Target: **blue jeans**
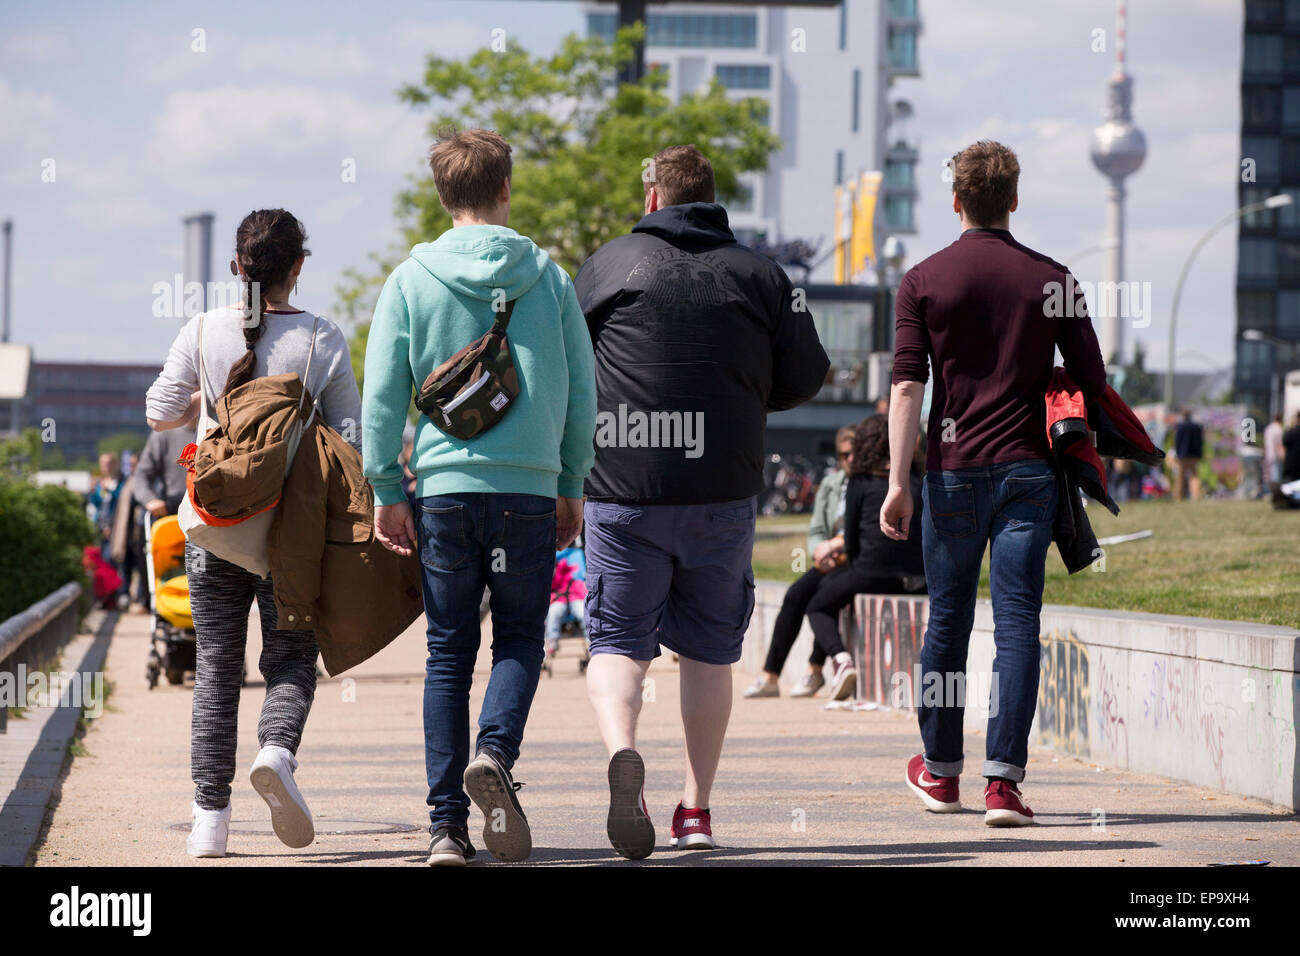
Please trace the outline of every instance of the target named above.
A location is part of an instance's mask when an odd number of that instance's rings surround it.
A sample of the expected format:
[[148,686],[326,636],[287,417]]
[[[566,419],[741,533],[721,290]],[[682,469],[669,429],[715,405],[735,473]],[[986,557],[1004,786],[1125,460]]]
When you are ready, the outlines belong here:
[[981,566],[986,544],[991,542],[990,583],[995,629],[992,693],[983,776],[1023,780],[1027,761],[1028,739],[1036,705],[1040,670],[1039,631],[1046,557],[1058,503],[1058,490],[1052,465],[1035,459],[975,468],[927,473],[924,484],[923,547],[930,606],[921,660],[924,681],[942,677],[944,694],[926,695],[917,688],[918,714],[926,766],[932,776],[957,776],[963,771],[963,700],[950,699],[946,692],[965,669]]
[[533,495],[482,493],[466,493],[417,498],[416,520],[428,630],[424,709],[425,754],[431,826],[466,826],[470,801],[463,789],[463,774],[469,760],[469,694],[480,641],[479,608],[485,584],[490,588],[490,608],[493,628],[491,673],[481,709],[475,750],[491,749],[508,769],[516,762],[543,661],[543,636],[555,559],[556,527],[555,499]]

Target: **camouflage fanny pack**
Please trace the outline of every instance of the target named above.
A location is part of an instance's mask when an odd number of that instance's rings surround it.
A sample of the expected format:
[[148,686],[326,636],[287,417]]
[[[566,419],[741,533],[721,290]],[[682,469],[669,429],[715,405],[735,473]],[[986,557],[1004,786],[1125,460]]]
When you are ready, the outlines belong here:
[[519,380],[510,352],[506,331],[516,301],[509,301],[488,332],[441,364],[426,378],[416,398],[416,406],[444,433],[461,440],[471,439],[490,429],[504,417],[519,394]]

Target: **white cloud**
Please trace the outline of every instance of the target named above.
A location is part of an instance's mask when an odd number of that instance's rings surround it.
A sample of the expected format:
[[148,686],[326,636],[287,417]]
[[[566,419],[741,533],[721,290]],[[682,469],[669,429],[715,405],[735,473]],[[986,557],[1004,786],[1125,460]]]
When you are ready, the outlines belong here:
[[155,118],[148,153],[159,158],[158,171],[177,183],[205,176],[210,186],[297,171],[301,175],[339,176],[344,158],[356,158],[358,170],[394,176],[412,170],[422,150],[426,120],[401,104],[368,100],[355,95],[302,86],[271,86],[241,87],[229,85],[210,89],[178,91],[167,96],[160,114]]
[[0,55],[6,62],[16,60],[31,62],[40,62],[54,59],[68,52],[70,48],[66,37],[60,34],[41,32],[14,34],[5,40],[0,50]]

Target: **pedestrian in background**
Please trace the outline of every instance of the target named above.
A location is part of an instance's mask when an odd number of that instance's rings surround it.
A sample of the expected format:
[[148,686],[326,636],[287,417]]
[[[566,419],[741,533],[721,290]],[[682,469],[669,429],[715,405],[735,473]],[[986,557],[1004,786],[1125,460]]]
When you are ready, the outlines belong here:
[[1265,491],[1266,495],[1275,486],[1281,482],[1285,455],[1283,417],[1280,412],[1275,414],[1271,422],[1263,431],[1263,452]]
[[1185,408],[1182,413],[1182,419],[1176,427],[1174,438],[1175,464],[1174,500],[1180,501],[1190,496],[1194,500],[1199,500],[1202,496],[1202,485],[1197,472],[1203,455],[1204,433],[1202,426],[1193,420],[1191,408]]
[[[787,588],[775,621],[763,672],[744,692],[744,698],[780,697],[779,678],[791,649],[798,637],[810,602],[830,573],[846,562],[843,533],[845,509],[844,489],[853,463],[855,425],[839,428],[835,437],[837,468],[823,479],[817,489],[807,541],[807,554],[812,560],[812,566]],[[808,670],[800,677],[789,695],[795,698],[812,697],[824,686],[825,652],[815,641],[808,660]]]

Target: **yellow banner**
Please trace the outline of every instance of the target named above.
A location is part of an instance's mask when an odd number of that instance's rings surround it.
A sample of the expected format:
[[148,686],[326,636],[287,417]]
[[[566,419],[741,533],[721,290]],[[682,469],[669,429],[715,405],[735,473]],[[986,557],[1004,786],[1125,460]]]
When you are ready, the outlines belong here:
[[851,251],[848,269],[850,282],[855,280],[873,266],[875,257],[874,238],[874,221],[878,194],[883,177],[880,171],[861,173],[856,192],[853,213]]

